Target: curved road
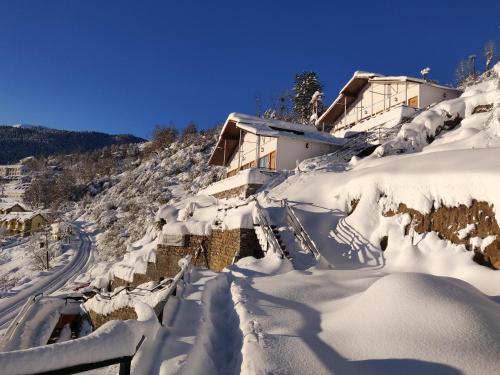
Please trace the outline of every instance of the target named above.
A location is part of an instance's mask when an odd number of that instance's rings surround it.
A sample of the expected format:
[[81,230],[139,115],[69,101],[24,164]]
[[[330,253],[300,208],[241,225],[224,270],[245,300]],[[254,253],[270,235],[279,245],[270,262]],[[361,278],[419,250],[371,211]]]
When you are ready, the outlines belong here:
[[88,234],[82,231],[79,225],[77,225],[80,242],[79,249],[69,263],[49,275],[41,277],[37,282],[22,290],[17,294],[11,297],[0,299],[0,329],[5,329],[13,318],[17,315],[19,311],[29,297],[39,293],[50,294],[54,292],[62,287],[75,276],[83,270],[86,266],[91,254],[91,240]]

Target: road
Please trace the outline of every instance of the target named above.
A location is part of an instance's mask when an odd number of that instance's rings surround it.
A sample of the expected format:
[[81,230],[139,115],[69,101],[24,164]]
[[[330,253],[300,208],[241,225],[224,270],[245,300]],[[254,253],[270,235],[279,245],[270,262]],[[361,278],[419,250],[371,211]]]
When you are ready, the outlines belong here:
[[79,249],[69,263],[49,275],[40,277],[38,281],[11,297],[5,298],[0,300],[0,330],[5,329],[13,318],[16,316],[21,308],[25,303],[28,297],[41,293],[47,295],[56,291],[62,287],[79,273],[86,267],[91,255],[91,246],[92,242],[88,234],[81,230],[80,226],[76,224],[80,241]]

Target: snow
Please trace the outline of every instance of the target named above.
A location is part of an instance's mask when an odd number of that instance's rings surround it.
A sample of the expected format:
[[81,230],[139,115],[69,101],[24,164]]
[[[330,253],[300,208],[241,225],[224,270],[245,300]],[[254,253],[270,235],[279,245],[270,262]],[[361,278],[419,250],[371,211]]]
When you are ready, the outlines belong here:
[[467,224],[465,228],[460,229],[457,233],[458,238],[460,239],[464,239],[465,238],[476,228],[475,224]]
[[85,337],[69,341],[24,350],[0,353],[0,363],[2,367],[2,372],[13,375],[35,373],[57,369],[85,363],[92,363],[114,358],[132,355],[136,352],[136,347],[143,335],[150,339],[154,339],[159,325],[158,321],[151,308],[145,304],[137,303],[134,307],[138,316],[138,321],[112,321],[105,324],[96,331]]
[[105,293],[97,294],[92,298],[86,301],[83,306],[88,311],[93,311],[98,314],[103,315],[107,315],[121,308],[134,306],[138,301],[151,307],[154,308],[169,297],[178,286],[181,279],[189,269],[191,257],[187,256],[179,260],[178,264],[180,269],[178,274],[172,279],[166,279],[156,285],[152,281],[138,286],[134,289],[129,291],[124,288],[117,291],[115,290],[112,295]]
[[476,237],[474,237],[470,238],[469,242],[473,249],[479,249],[480,251],[484,251],[487,246],[488,246],[496,240],[496,236],[495,235],[491,235],[484,238]]

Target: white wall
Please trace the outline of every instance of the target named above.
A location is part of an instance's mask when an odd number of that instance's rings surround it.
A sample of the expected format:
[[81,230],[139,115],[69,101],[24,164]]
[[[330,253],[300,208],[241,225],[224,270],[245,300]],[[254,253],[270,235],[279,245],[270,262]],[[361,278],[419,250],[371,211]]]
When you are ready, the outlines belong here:
[[454,90],[449,89],[445,89],[427,85],[420,85],[419,100],[419,108],[425,108],[431,104],[439,102],[443,100],[452,99],[457,97],[461,94]]
[[408,98],[419,95],[419,84],[412,82],[397,82],[387,83],[369,82],[362,90],[359,94],[355,102],[348,107],[345,120],[342,114],[334,124],[334,129],[344,127],[346,123],[348,126],[352,124],[388,109],[406,103]]
[[336,146],[325,144],[308,142],[309,147],[306,149],[306,142],[292,138],[282,137],[278,139],[278,146],[276,166],[278,170],[287,169],[294,169],[296,166],[296,160],[301,161],[313,157],[333,152],[338,146]]
[[[249,163],[256,160],[261,157],[266,155],[277,149],[277,138],[273,137],[267,137],[259,136],[251,133],[243,132],[241,152],[241,165]],[[231,159],[227,170],[231,171],[238,168],[238,163],[239,153],[235,152]],[[260,148],[256,149],[257,145],[257,141],[258,137],[259,137],[259,147]]]

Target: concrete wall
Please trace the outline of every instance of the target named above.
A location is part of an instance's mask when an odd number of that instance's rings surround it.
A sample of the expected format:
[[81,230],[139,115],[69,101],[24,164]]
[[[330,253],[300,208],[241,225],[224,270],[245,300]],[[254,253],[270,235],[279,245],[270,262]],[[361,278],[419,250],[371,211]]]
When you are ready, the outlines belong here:
[[289,169],[295,169],[297,160],[301,161],[312,157],[326,154],[334,151],[337,146],[319,143],[305,142],[301,140],[297,140],[292,138],[282,137],[278,139],[278,145],[277,160],[276,162],[278,170]]

